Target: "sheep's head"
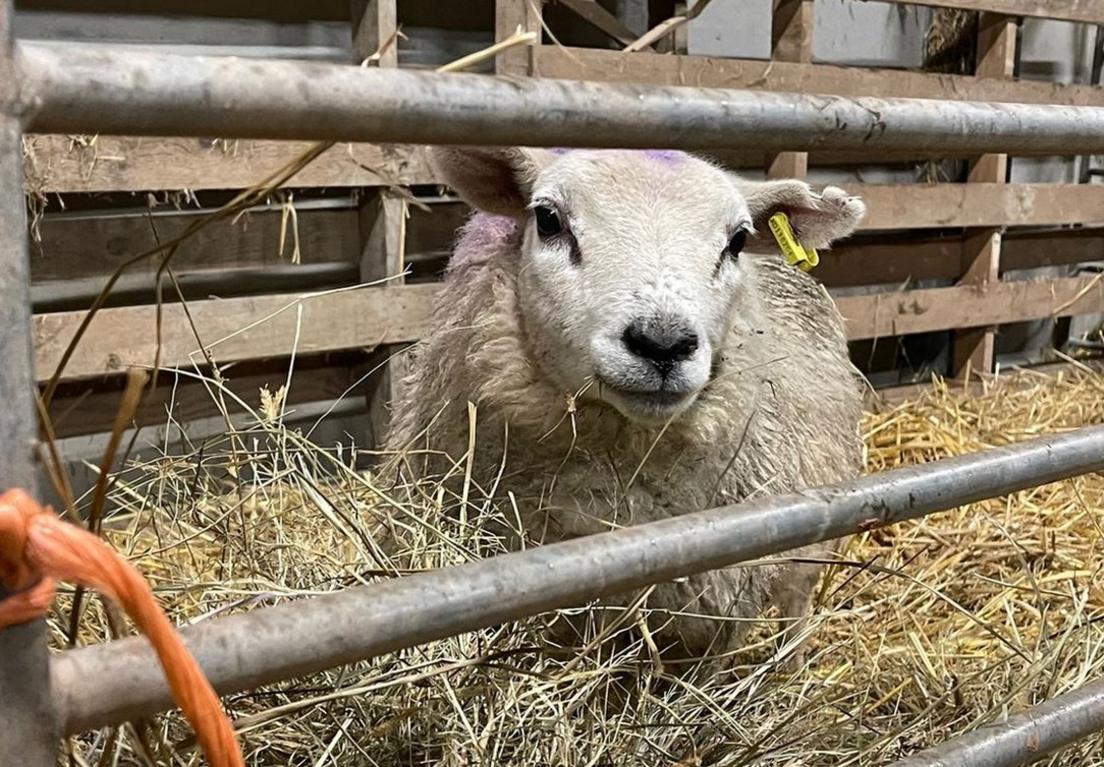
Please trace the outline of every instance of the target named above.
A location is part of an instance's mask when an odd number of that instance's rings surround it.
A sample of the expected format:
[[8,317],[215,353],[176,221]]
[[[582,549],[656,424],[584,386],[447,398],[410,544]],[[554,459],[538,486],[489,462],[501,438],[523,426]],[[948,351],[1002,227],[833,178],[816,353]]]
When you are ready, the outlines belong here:
[[517,219],[523,231],[517,270],[518,301],[533,355],[559,388],[608,402],[629,419],[648,423],[665,422],[690,406],[718,370],[718,357],[729,335],[763,322],[756,259],[779,257],[766,223],[776,211],[786,212],[804,245],[821,248],[853,231],[865,211],[862,202],[834,188],[817,195],[802,181],[749,182],[682,152],[436,148],[431,157],[441,177],[477,209]]

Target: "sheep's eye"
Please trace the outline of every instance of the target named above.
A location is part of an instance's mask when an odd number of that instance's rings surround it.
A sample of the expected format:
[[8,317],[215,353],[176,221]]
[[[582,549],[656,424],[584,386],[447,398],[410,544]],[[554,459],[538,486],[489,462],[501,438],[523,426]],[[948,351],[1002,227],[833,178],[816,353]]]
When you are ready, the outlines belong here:
[[545,206],[537,206],[534,210],[538,234],[543,238],[549,238],[561,233],[563,230],[563,224],[557,211],[552,208]]
[[726,254],[735,259],[739,256],[746,243],[747,235],[747,231],[742,228],[732,235],[726,247]]

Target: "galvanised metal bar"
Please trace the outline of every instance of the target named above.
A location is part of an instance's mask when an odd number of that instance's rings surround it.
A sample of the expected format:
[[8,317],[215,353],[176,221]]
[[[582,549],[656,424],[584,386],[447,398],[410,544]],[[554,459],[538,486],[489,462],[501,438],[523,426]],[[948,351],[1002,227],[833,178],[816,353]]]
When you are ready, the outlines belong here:
[[[23,180],[22,135],[11,39],[13,0],[0,0],[0,487],[21,486],[34,493],[36,482],[33,448],[37,430],[34,400],[36,383],[32,363],[28,258]],[[53,767],[56,757],[57,740],[50,685],[46,622],[40,620],[0,631],[0,765],[25,765],[29,767]]]
[[[582,604],[599,597],[788,550],[882,524],[888,524],[1080,474],[1104,469],[1104,426],[1095,426],[988,451],[881,473],[833,486],[690,514],[645,525],[549,545],[452,568],[397,579],[183,628],[184,639],[215,688],[225,693],[275,682],[560,607]],[[118,722],[167,708],[172,704],[156,659],[142,639],[128,639],[62,653],[52,665],[57,711],[67,734]]]
[[674,147],[690,149],[752,148],[757,150],[906,149],[928,154],[997,151],[1024,154],[1104,154],[1104,107],[977,103],[911,99],[852,98],[682,87],[667,87],[439,73],[321,63],[192,56],[119,50],[107,45],[70,46],[26,41],[17,47],[24,97],[36,110],[29,131],[283,139],[321,139],[405,143],[617,147]]
[[894,763],[891,767],[1016,767],[1033,763],[1081,739],[1104,730],[1104,682],[1096,682],[1009,717],[1005,722],[986,726]]

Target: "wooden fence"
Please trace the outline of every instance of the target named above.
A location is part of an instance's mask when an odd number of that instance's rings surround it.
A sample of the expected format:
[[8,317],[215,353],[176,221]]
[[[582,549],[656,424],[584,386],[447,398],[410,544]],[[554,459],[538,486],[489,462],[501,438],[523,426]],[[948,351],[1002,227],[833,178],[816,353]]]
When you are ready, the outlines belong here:
[[[165,304],[161,362],[170,366],[203,365],[198,338],[220,364],[235,363],[228,377],[247,396],[267,379],[279,384],[289,353],[301,360],[291,402],[338,398],[377,362],[422,335],[437,288],[433,284],[466,207],[438,191],[420,146],[337,145],[291,181],[292,193],[234,223],[219,224],[185,246],[174,263],[189,303]],[[952,330],[954,374],[993,369],[995,329],[1002,325],[1104,311],[1104,286],[1096,274],[1005,282],[1005,271],[1104,261],[1104,212],[1104,184],[1009,184],[1007,156],[971,157],[964,182],[849,185],[870,207],[862,234],[824,258],[817,274],[831,289],[882,286],[837,298],[853,342]],[[501,40],[520,27],[538,33],[542,44],[507,52],[496,61],[498,74],[831,94],[1104,106],[1104,90],[1097,86],[1014,79],[1018,17],[1041,17],[1104,25],[1104,0],[964,0],[920,3],[982,12],[977,35],[977,68],[972,76],[817,64],[812,57],[813,0],[774,0],[771,61],[677,54],[678,20],[652,19],[673,33],[638,44],[622,19],[594,0],[571,0],[554,9],[562,27],[564,14],[617,49],[560,45],[552,39],[539,0],[496,0],[493,33]],[[35,368],[41,381],[49,376],[104,276],[128,256],[181,230],[195,213],[189,209],[145,211],[146,193],[185,195],[211,206],[299,155],[306,143],[36,135],[27,139],[25,169],[28,186],[48,207],[40,227],[34,228]],[[94,434],[111,425],[103,408],[126,365],[150,365],[157,345],[151,273],[132,277],[132,291],[99,315],[71,363],[54,409],[61,435]],[[353,57],[385,68],[400,65],[396,39],[407,0],[354,0],[348,15]],[[730,166],[775,177],[804,177],[810,167],[917,162],[915,157],[856,152],[766,155],[744,151],[718,155]],[[379,436],[397,362],[371,378],[364,403]],[[202,386],[181,383],[172,397],[188,419],[211,415]],[[391,278],[379,287],[296,301],[304,291],[323,290]],[[151,399],[140,419],[162,419],[168,394]],[[278,2],[270,10],[276,17],[309,13]],[[191,4],[191,13],[247,13]],[[947,286],[909,289],[917,280],[943,280]],[[308,11],[334,18],[333,2]]]
[[[472,563],[250,612],[187,629],[192,649],[217,688],[233,692],[535,613],[762,556],[1103,468],[1104,427],[1097,426],[971,455],[883,473],[817,491],[694,513]],[[180,294],[212,289],[204,266],[248,284],[226,286],[232,297],[187,299],[166,306],[160,343],[153,333],[154,308],[147,303],[106,308],[66,369],[69,383],[112,381],[128,365],[149,365],[157,355],[169,365],[235,365],[302,355],[312,393],[322,395],[327,372],[356,367],[321,355],[391,348],[418,339],[437,290],[432,279],[335,290],[304,299],[303,290],[400,276],[411,253],[439,253],[404,214],[410,195],[444,207],[433,190],[418,189],[410,168],[425,170],[416,149],[340,147],[327,160],[362,173],[354,187],[376,190],[345,205],[327,189],[343,186],[325,175],[297,185],[300,203],[283,197],[252,212],[261,231],[214,230],[182,256]],[[1104,309],[1098,275],[1026,282],[1002,281],[1002,267],[1080,262],[1099,246],[1097,186],[1008,185],[1006,156],[971,157],[971,171],[965,183],[924,186],[859,186],[872,208],[867,230],[892,233],[849,244],[835,257],[834,280],[883,285],[893,271],[875,264],[911,256],[930,274],[955,282],[947,287],[839,296],[854,340],[942,330],[956,331],[956,370],[992,365],[994,325]],[[3,334],[5,403],[0,425],[10,448],[0,459],[7,481],[32,487],[33,380],[49,377],[84,313],[58,307],[77,302],[106,263],[180,230],[188,214],[97,206],[96,194],[150,190],[150,186],[84,186],[64,214],[52,213],[36,264],[40,312],[29,322],[18,164],[22,115],[16,77],[42,82],[25,46],[9,45],[11,1],[0,0],[0,186],[0,257],[8,270]],[[168,701],[161,670],[139,639],[128,639],[48,657],[43,620],[0,631],[0,717],[9,724],[0,740],[0,759],[44,766],[56,762],[54,720],[68,735],[163,709]],[[175,171],[180,179],[210,158],[239,163],[238,144],[40,137],[29,142],[27,165],[33,197],[74,193],[56,173],[69,162],[84,183],[107,163],[116,182],[139,167],[132,159],[154,149],[142,183],[196,193],[208,180],[174,187],[157,174]],[[1104,688],[1098,681],[993,728],[909,759],[910,764],[1011,765],[1023,764],[1099,730]],[[498,63],[503,74],[532,77],[562,68],[574,77],[675,80],[687,74],[750,88],[770,87],[777,74],[772,65],[641,52],[613,53],[543,44],[511,52]],[[1011,75],[1015,25],[1007,18],[983,16],[979,29],[979,73],[967,79],[903,73],[899,84],[962,99],[943,89],[956,82],[976,100],[986,88],[1010,100],[1030,100]],[[837,79],[839,93],[868,76],[810,62],[811,0],[776,3],[774,45],[777,70],[795,90]],[[37,95],[47,114],[82,117],[148,112],[137,88],[93,89],[64,80],[82,58],[66,51]],[[398,63],[385,47],[399,24],[395,0],[353,3],[353,53],[358,60],[371,50],[381,67]],[[497,0],[496,34],[543,29],[539,0]],[[274,292],[290,276],[285,264],[254,269],[276,252],[299,253],[310,250],[299,291]],[[769,175],[802,175],[816,158],[791,152],[759,159]],[[601,6],[573,0],[565,5],[615,38],[629,38]],[[106,407],[100,391],[55,401],[91,418]],[[272,169],[238,167],[238,183],[211,187],[209,205]],[[188,103],[189,127],[219,78],[209,74]],[[1073,225],[1079,229],[1005,237],[1005,227]],[[155,56],[162,83],[179,74],[180,58]],[[114,52],[100,48],[93,57],[96,78],[109,69]],[[253,103],[265,109],[282,82],[268,81]],[[380,377],[368,408],[380,408],[392,383]],[[1050,5],[1065,14],[1086,13],[1096,4],[1071,2]],[[138,274],[119,301],[150,289]],[[269,156],[288,148],[254,142],[246,147]],[[660,47],[662,35],[652,34],[626,48]],[[1067,88],[1062,97],[1089,99],[1095,89]],[[374,153],[380,164],[368,170],[356,153]],[[1096,135],[1081,134],[1081,147],[1100,150]],[[493,131],[499,101],[479,126]],[[900,234],[909,229],[937,230],[919,239]],[[35,349],[34,371],[28,369],[28,330]],[[616,122],[621,132],[635,129],[627,113]],[[871,273],[843,271],[865,259]],[[452,140],[451,134],[429,132],[423,140]],[[72,166],[72,157],[90,151],[92,160]],[[264,371],[238,376],[256,384]],[[238,244],[233,256],[221,250],[229,240]],[[351,72],[364,83],[388,81]],[[329,67],[331,79],[350,75]]]

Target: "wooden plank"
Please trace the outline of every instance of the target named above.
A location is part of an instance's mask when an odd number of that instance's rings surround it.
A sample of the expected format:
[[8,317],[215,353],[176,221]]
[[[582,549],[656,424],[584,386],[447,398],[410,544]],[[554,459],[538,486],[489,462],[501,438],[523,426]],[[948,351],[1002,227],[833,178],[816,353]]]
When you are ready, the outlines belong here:
[[[919,280],[942,279],[953,280],[961,275],[963,240],[958,235],[939,238],[858,238],[846,241],[835,249],[821,251],[821,262],[813,274],[828,287],[914,283]],[[1077,229],[1062,231],[1038,232],[1006,232],[1002,238],[1000,266],[1001,273],[1018,270],[1104,261],[1104,232],[1098,229]]]
[[[194,302],[188,304],[200,338],[217,363],[288,356],[293,350],[305,355],[415,341],[428,331],[430,310],[440,289],[437,284],[366,288],[306,297],[283,295]],[[837,297],[836,303],[847,322],[847,336],[852,340],[1009,323],[1049,317],[1104,312],[1104,282],[1099,276],[993,283],[986,287],[967,286]],[[153,306],[106,309],[97,315],[67,368],[66,378],[86,378],[120,373],[129,366],[151,366],[156,348]],[[40,381],[50,376],[84,313],[66,312],[34,317],[36,373]],[[181,305],[163,307],[162,366],[187,366],[204,361]]]
[[777,61],[798,62],[807,63],[812,61],[813,39],[813,17],[814,9],[812,0],[774,0],[772,6],[772,59]]
[[[271,0],[261,3],[256,0],[98,0],[94,4],[84,0],[19,0],[19,10],[109,15],[153,15],[242,19],[253,19],[291,24],[312,21],[349,22],[349,0],[315,0],[307,4],[301,0]],[[491,0],[477,0],[461,3],[445,3],[438,0],[402,0],[403,26],[435,26],[448,29],[487,29],[492,25],[493,9]]]
[[[332,263],[228,268],[188,271],[175,271],[175,284],[164,274],[161,284],[161,299],[163,303],[174,303],[180,300],[204,300],[214,297],[223,298],[291,292],[311,292],[348,287],[359,283],[359,272],[356,263]],[[36,313],[44,313],[87,309],[99,297],[107,278],[102,276],[70,280],[54,280],[32,284],[31,290],[32,306]],[[115,283],[105,301],[104,306],[155,304],[158,298],[156,273],[145,272],[136,274],[124,273]]]
[[[963,272],[958,284],[966,286],[984,286],[999,280],[999,268],[1002,235],[999,229],[990,228],[969,231],[963,242]],[[986,374],[992,371],[995,347],[995,328],[982,326],[958,331],[953,336],[952,371],[957,379],[981,373]]]
[[[846,240],[834,248],[822,250],[821,263],[813,274],[828,286],[895,284],[930,279],[954,279],[961,275],[962,239],[961,235],[923,236],[923,231],[910,234],[868,234]],[[1064,265],[1104,260],[1104,230],[1087,228],[1036,232],[1010,230],[1003,237],[1001,270],[1011,270]],[[406,246],[408,260],[447,256],[455,239],[455,232],[470,216],[470,209],[460,201],[431,204],[429,212],[411,209],[407,227]]]
[[1104,0],[879,0],[883,2],[906,5],[920,5],[934,7],[956,8],[965,10],[991,12],[1011,16],[1022,16],[1099,24],[1104,24]]
[[[96,137],[94,147],[82,147],[66,136],[38,135],[30,138],[33,153],[24,161],[29,190],[44,194],[66,193],[233,189],[247,188],[299,156],[310,145],[304,142],[236,141],[224,146],[221,142],[168,138]],[[428,165],[424,147],[396,145],[345,144],[326,153],[292,180],[291,187],[362,187],[395,184],[402,185],[431,184],[435,181]],[[909,161],[915,154],[853,152],[810,153],[809,165],[838,167]],[[706,153],[734,168],[766,168],[771,159],[762,152],[719,151]]]
[[[821,251],[821,262],[813,274],[825,285],[831,287],[890,284],[901,285],[922,280],[938,279],[953,280],[961,276],[963,241],[961,236],[923,238],[884,236],[873,238],[868,236],[849,239],[834,249]],[[1002,237],[1000,267],[1001,273],[1018,270],[1104,261],[1104,232],[1098,229],[1071,229],[1073,230],[1036,232],[1008,231]]]
[[347,20],[348,0],[316,0],[310,3],[304,3],[299,0],[270,0],[264,3],[258,3],[253,0],[99,0],[93,5],[84,0],[19,0],[20,9],[27,10],[70,12],[93,12],[103,14],[155,14],[247,18],[293,22],[309,20]]
[[[979,21],[977,58],[975,74],[981,77],[1010,79],[1014,73],[1017,39],[1017,24],[1012,17],[983,13]],[[963,242],[963,269],[959,284],[982,285],[999,280],[1002,233],[998,227],[969,231]],[[989,373],[993,367],[995,348],[995,329],[982,327],[956,332],[953,337],[952,370],[955,378],[966,378],[979,373]],[[1008,154],[987,154],[973,160],[968,175],[969,184],[1004,184],[1008,179]]]
[[[389,285],[403,284],[406,202],[381,188],[358,211],[361,252],[359,267],[361,280],[364,284],[389,279]],[[378,67],[398,67],[398,19],[397,0],[351,0],[354,56],[360,60],[379,54]],[[368,435],[368,444],[372,447],[382,446],[387,431],[390,402],[398,395],[400,382],[405,370],[401,360],[387,361],[394,350],[384,347],[377,358],[369,361],[369,370],[376,368],[367,387],[367,404],[372,433]]]
[[766,173],[768,179],[806,178],[808,171],[809,155],[805,152],[783,152],[771,157]]
[[[808,63],[812,60],[814,14],[814,3],[810,0],[774,0],[772,7],[772,60],[778,61]],[[771,179],[790,178],[806,178],[808,169],[809,155],[805,152],[782,152],[770,159],[766,176]]]
[[633,53],[545,45],[540,48],[536,73],[543,77],[612,82],[627,82],[854,96],[920,98],[952,100],[1039,103],[1063,105],[1104,106],[1104,89],[1092,86],[1017,80],[1013,81],[897,70],[712,57]]
[[[952,279],[960,275],[962,241],[960,236],[924,238],[882,234],[851,239],[825,252],[815,275],[828,286],[897,283],[927,279]],[[34,246],[31,263],[33,279],[38,283],[102,277],[126,258],[155,243],[147,218],[138,217],[89,219],[47,218],[42,225],[42,242]],[[217,223],[184,244],[173,263],[181,274],[197,271],[288,264],[289,252],[279,253],[279,212],[257,212],[241,220],[237,226]],[[1096,228],[1037,232],[1007,232],[1003,237],[1001,271],[1073,264],[1104,260],[1104,232]],[[355,263],[361,255],[355,210],[301,210],[298,215],[302,264]],[[462,202],[433,203],[427,212],[411,207],[405,233],[405,255],[408,261],[448,256],[457,230],[468,218],[471,210]],[[155,223],[162,240],[175,234],[191,219],[187,215],[159,217]],[[150,274],[156,269],[152,262],[132,269],[131,274]]]
[[362,281],[369,282],[387,279],[390,284],[401,284],[405,261],[406,203],[401,197],[382,192],[360,208],[360,234],[362,243],[360,261]]
[[616,5],[617,18],[636,36],[644,34],[649,29],[650,4],[649,0],[617,0]]
[[1104,185],[967,183],[963,184],[857,185],[847,185],[847,191],[860,196],[867,202],[868,214],[862,225],[863,230],[970,227],[1031,226],[1069,224],[1104,225]]
[[[519,30],[537,33],[539,42],[542,31],[542,12],[543,0],[495,0],[495,41],[504,41]],[[500,54],[496,57],[495,72],[500,75],[527,76],[534,74],[539,45],[528,45],[515,47]]]
[[893,284],[898,286],[922,280],[956,278],[960,270],[962,242],[960,237],[950,237],[915,240],[905,240],[895,237],[891,239],[851,239],[834,248],[822,250],[820,263],[812,274],[828,287]]
[[398,65],[398,17],[396,0],[350,0],[350,15],[353,26],[353,37],[352,46],[355,58],[358,62],[362,62],[375,55],[379,67],[393,67]]
[[[362,207],[360,212],[362,248],[360,272],[362,282],[368,283],[386,279],[389,285],[403,285],[405,264],[406,201],[385,191],[380,190],[372,201]],[[368,438],[368,444],[374,447],[382,446],[390,420],[390,402],[399,395],[402,380],[407,370],[405,355],[398,355],[401,347],[385,347],[368,364],[370,368],[377,368],[368,385],[368,410],[372,432]]]
[[[106,209],[84,217],[65,214],[44,216],[40,226],[41,240],[32,244],[31,273],[34,282],[78,279],[105,276],[130,258],[180,234],[197,216],[183,213],[167,215],[118,214]],[[172,263],[178,271],[291,264],[294,234],[288,222],[283,251],[279,248],[283,226],[281,210],[266,210],[249,213],[234,222],[229,220],[211,224],[181,245]],[[351,209],[298,210],[296,225],[301,263],[357,262],[360,253],[356,211]],[[154,258],[130,268],[129,274],[149,274],[157,270],[158,259]],[[102,212],[103,218],[91,217]]]
[[1003,238],[1000,268],[1003,272],[1037,267],[1062,266],[1079,263],[1104,261],[1104,232],[1098,229],[1084,229],[1061,232],[1041,232],[1037,233],[1007,232]]
[[[121,394],[119,387],[90,381],[68,386],[52,401],[50,410],[56,435],[60,438],[108,432],[112,429]],[[173,420],[182,424],[219,415],[219,404],[212,399],[211,391],[204,383],[188,377],[166,374],[163,382],[146,394],[135,416],[136,424],[154,426],[165,424],[171,414]],[[296,359],[291,388],[284,401],[290,408],[299,403],[336,399],[357,382],[350,365],[322,357]],[[242,363],[224,375],[224,384],[229,391],[254,408],[259,407],[259,390],[264,386],[274,393],[287,382],[288,360]],[[233,405],[233,413],[240,409]]]
[[[221,142],[168,138],[97,137],[95,147],[82,147],[67,136],[41,135],[31,137],[34,152],[24,164],[30,190],[42,193],[126,192],[156,190],[183,190],[238,189],[248,187],[300,155],[310,145],[300,142],[236,141],[224,148]],[[393,184],[429,184],[435,181],[427,164],[423,146],[342,145],[325,154],[293,179],[291,187],[363,187]],[[844,166],[876,164],[887,161],[901,163],[915,158],[915,153],[903,153],[852,151],[810,154],[810,164],[817,166]],[[722,151],[708,153],[734,168],[765,168],[770,160],[764,152]]]
[[[694,0],[692,8],[689,0],[681,0],[675,3],[675,15],[686,19],[686,23],[680,23],[675,27],[673,32],[669,33],[665,40],[669,41],[670,50],[664,51],[686,56],[689,48],[688,23],[691,18],[689,13],[698,6],[699,0]],[[637,49],[644,50],[638,43]]]
[[[188,309],[197,326],[194,334],[181,304],[163,306],[162,349],[161,362],[164,367],[186,367],[203,363],[196,334],[218,363],[305,354],[352,349],[371,349],[381,345],[415,341],[427,331],[430,308],[439,287],[433,284],[383,288],[365,288],[305,296],[279,295],[190,302]],[[85,378],[118,373],[131,366],[151,367],[156,354],[155,306],[108,308],[97,314],[68,365],[65,378]],[[34,316],[35,365],[38,381],[49,378],[83,318],[85,312],[63,312]]]
[[850,341],[970,327],[977,327],[1104,311],[1104,282],[1097,276],[1035,281],[997,282],[984,286],[960,285],[951,287],[856,296],[842,296],[835,299],[839,310],[846,320],[847,336]]
[[[149,220],[142,216],[124,218],[80,219],[47,217],[42,226],[43,239],[32,255],[32,273],[36,282],[100,277],[131,255],[155,244]],[[875,284],[932,278],[955,278],[960,272],[961,239],[952,237],[940,239],[871,241],[867,238],[845,242],[836,249],[826,252],[816,275],[829,285]],[[185,244],[174,262],[180,271],[286,264],[291,253],[279,254],[280,213],[275,211],[252,213],[237,224],[216,224]],[[1005,234],[1001,268],[1016,269],[1092,261],[1104,258],[1104,235],[1098,230]],[[355,262],[360,254],[354,210],[312,210],[299,211],[299,236],[303,263]],[[432,205],[429,213],[413,210],[407,229],[407,250],[413,253],[447,253],[457,229],[468,216],[468,207],[457,202]],[[875,225],[882,219],[888,225],[940,225],[949,219],[930,217],[926,221],[906,214],[911,207],[931,202],[915,195],[942,187],[858,187],[851,188],[871,202]],[[162,240],[178,232],[192,217],[183,214],[153,219]],[[1079,200],[1096,187],[1077,187],[1070,195]],[[999,211],[985,214],[999,224],[1004,214]],[[136,268],[136,272],[150,273],[153,263]],[[967,185],[945,185],[958,193]],[[978,205],[972,197],[961,204]],[[1060,201],[1050,208],[1062,210]]]
[[[1015,72],[1017,37],[1018,26],[1014,18],[985,12],[979,17],[977,59],[975,70],[976,76],[1006,80],[1012,78]],[[1006,154],[988,154],[974,160],[969,173],[969,181],[1005,183],[1008,169],[1008,158]]]
[[[60,135],[38,135],[29,137],[24,166],[28,189],[36,194],[109,191],[240,189],[251,186],[299,157],[312,145],[308,142],[290,142],[97,136],[87,138],[91,146]],[[356,144],[336,145],[291,180],[289,187],[349,187],[433,183],[423,146]]]
[[604,8],[595,0],[559,0],[560,4],[568,8],[581,18],[623,46],[633,42],[638,36],[631,31],[619,18]]

